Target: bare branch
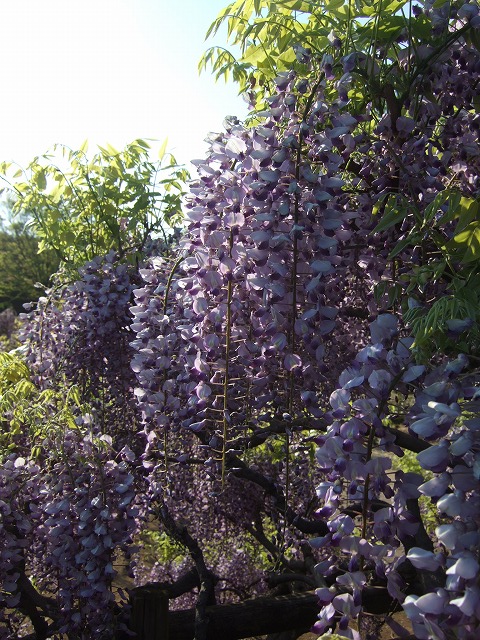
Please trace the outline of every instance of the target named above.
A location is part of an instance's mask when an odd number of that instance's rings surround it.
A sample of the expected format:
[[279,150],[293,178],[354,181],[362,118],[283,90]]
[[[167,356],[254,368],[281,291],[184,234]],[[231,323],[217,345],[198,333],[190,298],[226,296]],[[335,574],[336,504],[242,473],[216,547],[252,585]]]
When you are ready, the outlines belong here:
[[402,448],[410,451],[415,453],[419,453],[425,450],[431,446],[430,444],[422,439],[401,431],[395,428],[386,429],[396,437],[396,444]]
[[189,533],[186,526],[177,524],[174,520],[165,504],[161,504],[158,510],[158,513],[168,532],[176,539],[187,548],[195,564],[200,583],[200,588],[197,603],[195,610],[195,633],[194,640],[206,640],[207,636],[208,620],[206,613],[206,607],[215,604],[215,596],[214,592],[215,578],[212,572],[207,568],[202,551],[198,543]]

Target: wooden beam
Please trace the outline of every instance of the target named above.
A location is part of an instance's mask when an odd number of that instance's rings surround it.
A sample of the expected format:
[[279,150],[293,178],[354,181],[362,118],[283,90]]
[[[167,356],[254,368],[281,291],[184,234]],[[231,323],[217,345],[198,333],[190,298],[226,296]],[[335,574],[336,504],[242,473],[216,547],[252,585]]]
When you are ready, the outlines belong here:
[[[239,640],[253,636],[279,632],[292,629],[298,629],[300,633],[308,631],[315,622],[319,612],[318,600],[314,593],[310,593],[270,597],[260,597],[235,604],[218,605],[205,608],[208,621],[207,640]],[[169,640],[191,640],[194,636],[195,609],[180,611],[170,611],[169,616]],[[144,640],[154,640],[145,636]]]

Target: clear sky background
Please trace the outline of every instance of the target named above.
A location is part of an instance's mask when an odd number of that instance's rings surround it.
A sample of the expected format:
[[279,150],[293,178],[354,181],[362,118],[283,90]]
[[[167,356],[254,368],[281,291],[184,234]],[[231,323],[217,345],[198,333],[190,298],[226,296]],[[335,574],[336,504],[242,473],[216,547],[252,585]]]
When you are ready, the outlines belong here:
[[[152,138],[162,141],[168,136],[168,147],[182,164],[205,155],[206,146],[203,140],[209,131],[222,131],[222,121],[227,114],[244,118],[248,109],[233,83],[215,82],[209,71],[198,75],[197,65],[201,55],[210,43],[204,41],[205,31],[229,0],[0,0],[0,74],[2,93],[0,100],[0,160],[14,161],[24,166],[35,156],[43,154],[57,142],[76,149],[88,138],[90,154],[94,152],[96,144],[110,144],[119,149],[136,138]],[[214,43],[226,46],[225,36],[217,37]]]

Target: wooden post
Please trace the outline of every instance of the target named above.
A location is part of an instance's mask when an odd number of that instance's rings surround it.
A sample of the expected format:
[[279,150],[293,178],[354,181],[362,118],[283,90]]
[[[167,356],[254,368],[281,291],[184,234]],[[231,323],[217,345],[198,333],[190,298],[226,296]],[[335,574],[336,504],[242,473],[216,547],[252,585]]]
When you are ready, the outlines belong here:
[[149,589],[148,587],[135,590],[132,597],[132,601],[131,622],[130,626],[132,631],[136,633],[137,640],[168,640],[169,636],[168,609],[168,595],[166,591],[155,589]]

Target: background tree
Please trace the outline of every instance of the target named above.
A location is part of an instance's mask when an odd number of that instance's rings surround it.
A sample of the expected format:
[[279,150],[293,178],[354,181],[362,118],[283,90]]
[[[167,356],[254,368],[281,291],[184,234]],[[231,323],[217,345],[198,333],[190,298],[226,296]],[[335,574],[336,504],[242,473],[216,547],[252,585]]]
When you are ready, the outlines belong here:
[[92,157],[88,158],[86,144],[77,152],[58,145],[54,149],[55,156],[47,155],[35,158],[24,171],[4,162],[1,170],[14,198],[13,213],[18,215],[28,210],[32,227],[39,239],[39,252],[50,249],[72,274],[89,260],[113,250],[121,257],[148,250],[147,243],[159,237],[165,242],[173,226],[181,220],[180,200],[188,172],[176,165],[174,157],[165,153],[165,145],[160,149],[158,162],[150,160],[148,143],[140,139],[133,142],[120,152],[111,147],[101,149]]
[[21,216],[23,219],[13,219],[11,215],[11,202],[8,206],[10,213],[0,232],[0,308],[5,309],[11,307],[18,313],[22,312],[24,304],[38,299],[49,285],[51,276],[58,270],[59,260],[51,249],[39,253],[39,240],[29,225],[28,215]]

